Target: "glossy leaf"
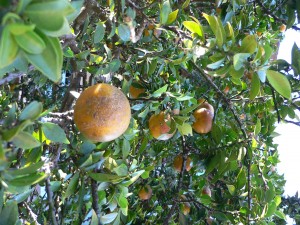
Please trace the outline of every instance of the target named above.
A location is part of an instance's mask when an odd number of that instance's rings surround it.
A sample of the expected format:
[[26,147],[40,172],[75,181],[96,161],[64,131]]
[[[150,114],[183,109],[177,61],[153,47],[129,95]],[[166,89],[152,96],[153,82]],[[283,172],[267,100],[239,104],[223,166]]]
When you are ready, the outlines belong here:
[[38,34],[33,31],[28,31],[20,35],[14,35],[14,37],[16,41],[20,48],[21,48],[25,51],[31,54],[41,54],[44,50],[46,47],[46,46],[43,40]]
[[46,45],[46,47],[42,53],[37,55],[38,54],[28,54],[30,53],[25,54],[26,57],[30,63],[31,63],[48,78],[54,82],[58,82],[59,81],[61,77],[61,73],[63,56],[62,50],[58,39],[56,38],[51,38],[44,36],[40,34],[44,41]]
[[254,98],[259,94],[260,90],[260,80],[257,74],[255,72],[252,76],[251,84],[250,95],[250,100],[256,99]]
[[99,22],[96,27],[94,35],[94,43],[99,43],[104,38],[105,30],[105,29],[102,23],[100,22]]
[[164,0],[161,7],[160,14],[160,23],[164,25],[165,24],[167,23],[169,14],[172,12],[172,11],[169,0]]
[[222,47],[224,43],[226,38],[225,30],[220,19],[215,16],[211,16],[207,14],[203,13],[203,15],[208,22],[212,30],[216,37],[216,41],[219,48],[223,48]]
[[63,129],[58,125],[53,123],[47,122],[42,124],[42,129],[44,133],[47,138],[48,139],[54,142],[69,144],[69,142]]
[[12,141],[16,147],[22,148],[25,149],[29,149],[33,148],[38,147],[42,144],[41,143],[33,137],[33,136],[26,132],[22,131],[20,131],[17,135],[13,137]]
[[203,35],[203,30],[200,24],[197,23],[193,21],[184,21],[183,23],[184,27],[188,29],[190,32],[195,33],[199,35],[201,38]]
[[6,204],[3,208],[0,214],[0,219],[1,217],[0,224],[1,225],[17,224],[16,223],[17,221],[19,216],[18,211],[18,206],[16,201],[12,201],[12,202]]
[[245,62],[246,62],[248,58],[251,54],[249,53],[238,53],[234,55],[233,60],[234,69],[236,70],[240,70],[243,67]]
[[67,198],[74,194],[78,187],[79,177],[79,172],[76,172],[71,179],[67,187],[67,189],[64,195],[63,196],[63,201]]
[[169,14],[168,17],[166,24],[168,25],[171,24],[176,20],[179,10],[178,9],[174,11]]
[[18,50],[19,49],[17,44],[9,30],[10,29],[6,26],[5,26],[2,31],[1,35],[0,44],[0,69],[10,65],[15,60],[17,56]]
[[43,107],[42,103],[36,101],[32,101],[29,105],[26,106],[19,116],[19,120],[26,120],[28,119],[33,120],[37,119],[42,112],[43,108]]
[[129,26],[125,25],[126,24],[121,24],[118,28],[118,34],[121,39],[121,40],[125,42],[130,41],[130,36],[131,34]]
[[280,94],[284,97],[288,99],[292,98],[291,97],[291,87],[289,82],[287,78],[282,74],[276,71],[271,70],[267,70],[266,74],[267,76],[267,78],[272,87]]
[[255,37],[255,35],[248,35],[242,40],[242,44],[240,48],[240,52],[244,53],[248,53],[252,54],[256,51],[257,47],[256,35]]
[[38,173],[36,174],[32,174],[20,177],[14,179],[9,181],[9,184],[14,186],[18,186],[22,187],[23,186],[32,185],[37,183],[43,180],[47,177],[47,174],[43,173]]

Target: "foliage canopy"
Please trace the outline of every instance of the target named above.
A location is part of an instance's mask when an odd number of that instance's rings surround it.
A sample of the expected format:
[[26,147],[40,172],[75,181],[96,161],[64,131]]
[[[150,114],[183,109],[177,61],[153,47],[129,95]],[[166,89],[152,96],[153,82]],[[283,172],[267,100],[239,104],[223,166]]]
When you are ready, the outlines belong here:
[[[300,107],[299,93],[300,51],[295,43],[291,52],[291,63],[276,58],[279,41],[283,38],[285,28],[300,30],[296,21],[300,21],[300,5],[298,0],[216,0],[163,0],[159,1],[107,0],[4,0],[0,6],[0,105],[0,224],[189,224],[284,224],[285,216],[281,199],[285,180],[275,171],[278,160],[277,145],[273,143],[274,132],[277,122],[283,121],[300,125],[299,119],[295,113]],[[94,143],[82,137],[74,123],[72,110],[80,92],[95,83],[108,83],[120,88],[130,101],[132,116],[129,127],[121,137],[109,142]],[[201,97],[214,107],[212,130],[206,134],[197,134],[191,126],[195,120],[192,113],[198,108]],[[150,116],[164,112],[172,118],[166,122],[169,134],[174,134],[170,140],[156,140],[149,131]],[[174,170],[173,161],[179,154],[182,158],[182,169],[192,162],[191,170]],[[144,200],[139,199],[139,190],[151,190],[150,199]],[[130,87],[142,90],[135,97],[129,94]]]

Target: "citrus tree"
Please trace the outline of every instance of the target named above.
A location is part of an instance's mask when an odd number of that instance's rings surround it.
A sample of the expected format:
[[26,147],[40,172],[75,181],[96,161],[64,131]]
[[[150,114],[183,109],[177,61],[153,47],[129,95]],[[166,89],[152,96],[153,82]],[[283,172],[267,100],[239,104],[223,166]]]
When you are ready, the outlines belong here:
[[273,142],[276,124],[283,121],[300,125],[296,112],[300,110],[299,92],[300,52],[295,43],[291,53],[291,62],[276,59],[278,46],[287,27],[299,31],[296,21],[300,21],[300,5],[298,0],[216,0],[163,0],[159,1],[113,0],[81,0],[77,1],[59,0],[3,0],[0,6],[0,105],[0,224],[244,224],[284,224],[285,215],[281,204],[284,182],[283,176],[277,173],[276,165],[279,161],[277,147]]

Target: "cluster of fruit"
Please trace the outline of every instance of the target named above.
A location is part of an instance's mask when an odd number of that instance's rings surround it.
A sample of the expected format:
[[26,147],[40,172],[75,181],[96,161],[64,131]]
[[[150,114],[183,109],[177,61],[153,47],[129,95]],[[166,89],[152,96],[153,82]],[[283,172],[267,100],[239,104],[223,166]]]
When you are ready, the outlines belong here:
[[[121,90],[111,85],[101,83],[103,84],[97,84],[85,89],[77,100],[74,109],[74,121],[79,131],[88,139],[94,142],[105,142],[113,140],[117,138],[123,134],[129,126],[131,115],[130,105],[128,100]],[[170,114],[162,111],[162,112],[151,116],[149,120],[149,129],[151,134],[155,139],[162,140],[168,140],[175,134],[176,128],[171,128],[174,121]],[[212,129],[212,125],[214,116],[214,108],[209,103],[202,99],[198,100],[199,107],[194,111],[193,115],[195,120],[192,126],[195,132],[202,134],[208,133]],[[138,195],[141,200],[147,200],[151,198],[152,192],[151,187],[147,184],[139,190]],[[145,88],[137,86],[131,86],[129,90],[130,96],[133,98],[137,98],[146,92]],[[182,172],[183,162],[183,155],[180,154],[176,156],[173,163],[174,169],[178,172]],[[188,214],[190,210],[190,206],[183,194],[180,198],[182,201],[181,207],[184,214]],[[191,159],[188,155],[185,161],[185,170],[189,171],[193,165]],[[205,187],[202,192],[205,194],[211,195],[210,190],[208,191]]]
[[[78,99],[74,108],[74,120],[79,131],[88,139],[95,142],[105,142],[113,140],[117,138],[125,132],[129,125],[131,116],[130,104],[126,96],[117,88],[111,85],[105,84],[97,84],[84,90]],[[162,111],[158,114],[152,115],[149,120],[149,129],[152,136],[159,140],[169,140],[175,133],[176,129],[171,129],[172,125],[174,121],[170,114]],[[202,99],[198,100],[199,106],[194,112],[193,115],[195,120],[192,126],[195,132],[202,134],[208,133],[212,128],[214,113],[214,108],[209,103]],[[131,86],[129,92],[132,98],[138,98],[141,94],[145,93],[146,89]]]

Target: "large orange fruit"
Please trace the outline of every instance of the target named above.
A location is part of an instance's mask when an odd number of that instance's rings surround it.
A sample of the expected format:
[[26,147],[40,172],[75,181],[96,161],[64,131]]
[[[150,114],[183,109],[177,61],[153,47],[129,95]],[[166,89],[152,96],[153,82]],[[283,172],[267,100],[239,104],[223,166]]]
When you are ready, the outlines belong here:
[[159,140],[167,140],[171,138],[175,133],[175,131],[172,133],[168,133],[171,131],[171,127],[167,124],[171,122],[171,118],[169,114],[167,115],[166,116],[164,112],[160,112],[159,114],[153,115],[150,117],[149,122],[149,128],[151,135],[155,138]]
[[151,198],[152,194],[152,190],[150,186],[151,185],[146,185],[140,189],[138,193],[139,198],[142,200],[147,200]]
[[74,121],[80,132],[88,139],[94,142],[105,142],[113,140],[117,138],[123,134],[129,126],[131,115],[131,111],[129,102],[125,95],[117,88],[111,85],[107,84],[96,84],[96,85],[89,87],[82,92],[75,105],[74,112]]
[[214,114],[214,109],[209,103],[205,102],[203,102],[198,108],[198,109],[194,111],[193,115],[195,119],[195,121],[192,126],[194,130],[198,133],[203,134],[205,134],[211,131]]
[[[177,155],[174,160],[173,164],[174,168],[177,172],[181,172],[182,168],[183,159],[182,155]],[[186,166],[185,167],[186,171],[189,171],[190,170],[192,166],[191,165],[191,159],[188,155],[186,162]]]

